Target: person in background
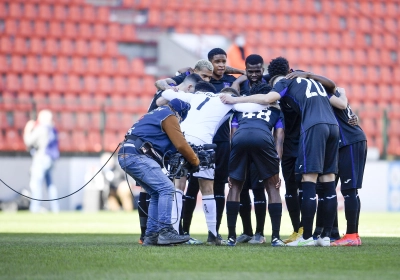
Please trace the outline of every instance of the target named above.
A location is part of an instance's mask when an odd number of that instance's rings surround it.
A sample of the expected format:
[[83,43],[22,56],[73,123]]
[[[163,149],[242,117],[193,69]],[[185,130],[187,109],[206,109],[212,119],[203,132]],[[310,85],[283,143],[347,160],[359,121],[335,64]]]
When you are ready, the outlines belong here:
[[[247,51],[245,45],[246,44],[245,37],[242,35],[238,35],[234,40],[234,42],[229,49],[228,48],[227,55],[228,59],[227,64],[234,68],[239,69],[243,69],[245,65],[245,58],[248,56]],[[233,76],[238,77],[238,74]]]
[[[32,120],[28,121],[25,127],[23,136],[25,145],[30,152],[33,159],[31,169],[30,184],[30,188],[32,192],[32,197],[38,199],[42,199],[42,186],[45,181],[48,191],[48,195],[49,199],[54,199],[58,197],[57,193],[57,189],[53,183],[51,173],[55,160],[59,158],[59,152],[57,131],[54,126],[52,112],[49,110],[40,110],[37,121]],[[30,206],[30,211],[33,213],[41,212],[42,208],[41,209],[40,201],[32,200]],[[55,213],[59,212],[59,205],[57,200],[50,202],[51,211]]]

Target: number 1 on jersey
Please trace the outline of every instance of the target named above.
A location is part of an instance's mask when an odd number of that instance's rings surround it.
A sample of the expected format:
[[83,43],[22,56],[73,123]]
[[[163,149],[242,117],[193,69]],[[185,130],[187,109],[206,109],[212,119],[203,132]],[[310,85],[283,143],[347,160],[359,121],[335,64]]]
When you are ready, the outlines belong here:
[[200,103],[196,109],[199,110],[203,107],[205,103],[206,103],[211,99],[208,97],[201,103]]

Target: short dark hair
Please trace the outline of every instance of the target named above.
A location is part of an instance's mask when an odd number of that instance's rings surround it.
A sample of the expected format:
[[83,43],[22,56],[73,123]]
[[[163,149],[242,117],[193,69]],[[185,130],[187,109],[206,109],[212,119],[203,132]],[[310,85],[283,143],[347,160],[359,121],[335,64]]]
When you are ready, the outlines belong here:
[[245,64],[254,65],[260,64],[263,65],[264,63],[263,59],[260,55],[254,54],[250,54],[252,55],[247,56],[245,62]]
[[195,85],[195,87],[194,91],[197,92],[197,91],[204,92],[210,92],[215,93],[217,92],[216,88],[210,83],[202,80]]
[[270,61],[268,68],[268,72],[271,77],[277,76],[278,75],[283,76],[281,75],[286,75],[288,74],[290,69],[289,67],[289,63],[287,59],[283,57],[278,57]]
[[215,48],[211,50],[208,54],[208,60],[211,61],[215,55],[223,55],[227,56],[226,52],[223,49],[219,48]]
[[260,83],[251,87],[250,91],[250,95],[259,94],[266,94],[270,92],[272,88],[269,84],[264,83]]
[[198,82],[203,81],[201,77],[197,74],[193,73],[187,76],[186,77],[183,82],[184,83],[190,83],[194,85],[196,85]]
[[225,87],[227,88],[223,88],[220,92],[221,93],[225,93],[229,92],[233,94],[232,95],[237,97],[240,96],[239,92],[235,89],[231,87]]

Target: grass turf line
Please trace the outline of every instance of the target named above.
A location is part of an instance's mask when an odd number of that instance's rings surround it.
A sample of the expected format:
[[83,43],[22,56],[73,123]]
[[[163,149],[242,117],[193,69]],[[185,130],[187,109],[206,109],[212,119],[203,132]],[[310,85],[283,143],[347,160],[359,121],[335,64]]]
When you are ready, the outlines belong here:
[[[368,236],[388,234],[398,237],[362,237],[363,246],[356,248],[272,248],[269,244],[257,245],[242,244],[235,247],[191,246],[155,247],[145,248],[137,244],[139,234],[116,234],[110,232],[115,231],[123,232],[139,225],[132,220],[138,213],[102,213],[86,215],[79,213],[64,213],[60,215],[32,215],[27,213],[0,214],[0,279],[223,279],[264,278],[297,279],[306,277],[313,279],[397,279],[400,271],[398,264],[400,253],[400,236],[397,225],[400,215],[391,213],[379,214],[363,214],[363,226],[370,229]],[[206,240],[206,235],[194,234],[197,239]],[[84,233],[95,229],[98,233]],[[194,223],[199,223],[197,215]],[[267,222],[266,233],[269,227]],[[129,225],[123,224],[131,221]]]

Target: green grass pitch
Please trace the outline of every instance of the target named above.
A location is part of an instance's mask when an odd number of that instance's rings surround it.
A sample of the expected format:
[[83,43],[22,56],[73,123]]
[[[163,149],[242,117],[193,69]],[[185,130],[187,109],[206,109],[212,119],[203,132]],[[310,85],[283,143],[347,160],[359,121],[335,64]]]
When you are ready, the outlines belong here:
[[[91,213],[68,212],[55,215],[50,213],[35,215],[25,212],[17,213],[0,213],[0,279],[207,279],[387,279],[400,279],[400,213],[362,213],[360,225],[360,233],[363,243],[361,247],[327,248],[273,248],[268,244],[256,245],[242,244],[235,247],[220,247],[200,245],[194,246],[183,245],[168,247],[142,247],[138,244],[139,230],[137,212],[127,213],[113,213],[109,212]],[[201,211],[196,211],[191,235],[202,240],[206,239],[206,229],[204,216]],[[287,212],[283,212],[281,233],[283,238],[291,233],[290,223]],[[341,212],[339,217],[341,233],[345,230],[344,216]],[[264,233],[268,241],[270,228],[268,214]],[[221,234],[226,237],[226,223],[221,225]],[[238,222],[238,235],[241,229],[239,217]]]

